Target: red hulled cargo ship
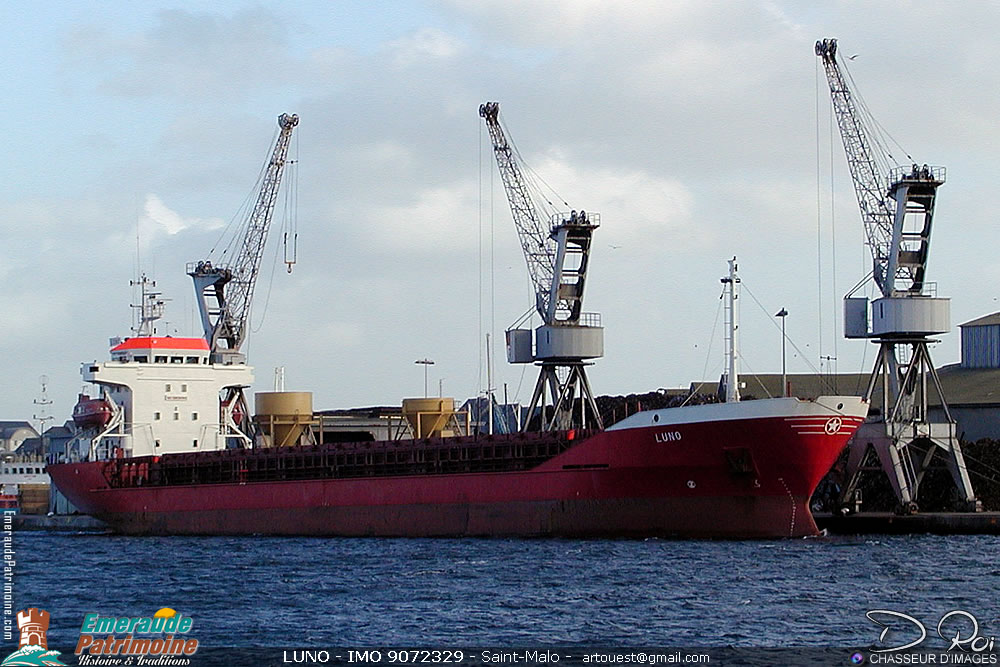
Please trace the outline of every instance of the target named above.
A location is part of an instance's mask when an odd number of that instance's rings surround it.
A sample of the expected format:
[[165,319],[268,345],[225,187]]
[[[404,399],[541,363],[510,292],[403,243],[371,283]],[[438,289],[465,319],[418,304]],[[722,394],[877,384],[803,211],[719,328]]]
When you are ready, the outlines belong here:
[[83,364],[82,378],[99,389],[98,397],[82,396],[77,420],[82,428],[64,459],[47,467],[55,485],[76,507],[127,534],[252,534],[373,536],[572,536],[795,537],[818,532],[807,505],[814,490],[865,417],[868,405],[858,397],[826,396],[811,401],[782,398],[740,402],[738,392],[735,257],[727,284],[728,362],[725,403],[641,411],[605,429],[584,369],[604,353],[600,315],[581,311],[592,236],[601,218],[592,211],[553,212],[547,225],[535,207],[493,102],[481,106],[535,290],[538,329],[508,329],[508,362],[538,365],[539,375],[526,415],[542,423],[539,431],[487,436],[460,423],[452,399],[406,399],[402,410],[410,424],[376,438],[373,432],[332,432],[312,411],[311,395],[300,392],[256,393],[253,422],[243,393],[254,377],[240,350],[247,333],[249,308],[296,115],[279,116],[280,132],[241,240],[219,246],[236,249],[237,256],[189,264],[204,332],[198,339],[157,336],[152,326],[164,304],[144,277],[137,337],[113,341],[110,361]]
[[[867,415],[867,403],[856,396],[823,396],[811,401],[788,397],[739,402],[738,381],[725,382],[727,402],[640,411],[609,427],[557,429],[490,436],[461,425],[451,399],[405,399],[398,437],[376,438],[374,432],[336,432],[313,413],[311,395],[303,392],[257,392],[252,426],[242,396],[254,376],[240,356],[213,357],[205,338],[155,337],[147,327],[134,338],[113,342],[110,361],[82,364],[82,379],[99,387],[110,415],[81,430],[65,461],[47,466],[54,484],[80,510],[127,534],[252,534],[350,536],[547,536],[767,538],[815,535],[818,530],[809,510],[811,494]],[[736,378],[735,262],[730,262],[728,378]]]
[[810,401],[787,398],[642,411],[601,432],[572,431],[348,443],[155,455],[50,465],[49,470],[55,484],[77,507],[127,534],[250,534],[384,536],[669,536],[731,538],[791,537],[817,534],[808,504],[812,492],[864,418],[868,406],[856,397],[832,396]]

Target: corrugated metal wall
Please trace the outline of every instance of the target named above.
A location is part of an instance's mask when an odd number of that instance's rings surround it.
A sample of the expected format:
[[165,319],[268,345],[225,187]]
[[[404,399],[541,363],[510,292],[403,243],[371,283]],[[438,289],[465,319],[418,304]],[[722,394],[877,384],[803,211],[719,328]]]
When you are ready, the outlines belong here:
[[982,326],[965,326],[961,328],[962,358],[961,363],[962,367],[973,368],[1000,368],[1000,325],[984,325]]

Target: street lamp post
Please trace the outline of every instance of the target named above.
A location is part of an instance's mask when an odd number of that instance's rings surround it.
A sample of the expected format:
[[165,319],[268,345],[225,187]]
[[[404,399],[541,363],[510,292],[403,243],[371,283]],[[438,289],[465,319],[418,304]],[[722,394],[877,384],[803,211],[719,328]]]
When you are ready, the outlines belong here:
[[424,398],[428,398],[428,367],[436,362],[427,358],[426,358],[421,360],[417,360],[413,363],[419,364],[424,366]]
[[786,356],[786,344],[785,319],[789,312],[783,307],[775,316],[781,318],[782,344],[782,389],[781,396],[786,398],[787,394]]

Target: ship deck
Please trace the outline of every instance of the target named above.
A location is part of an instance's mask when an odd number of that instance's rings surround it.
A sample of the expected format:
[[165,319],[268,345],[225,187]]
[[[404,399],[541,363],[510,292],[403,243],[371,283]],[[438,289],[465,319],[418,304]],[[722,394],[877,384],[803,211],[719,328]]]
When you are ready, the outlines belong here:
[[264,482],[471,473],[507,472],[531,469],[559,455],[585,439],[593,432],[576,430],[545,433],[522,433],[488,436],[471,436],[389,441],[366,441],[277,448],[237,449],[108,460],[105,467],[105,475],[111,488]]

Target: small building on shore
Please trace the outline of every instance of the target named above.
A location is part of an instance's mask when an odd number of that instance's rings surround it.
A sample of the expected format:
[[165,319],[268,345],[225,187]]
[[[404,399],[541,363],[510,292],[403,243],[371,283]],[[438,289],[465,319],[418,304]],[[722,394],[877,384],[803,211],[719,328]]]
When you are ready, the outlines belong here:
[[13,453],[23,444],[26,439],[38,437],[39,435],[33,426],[27,421],[0,421],[0,453]]

